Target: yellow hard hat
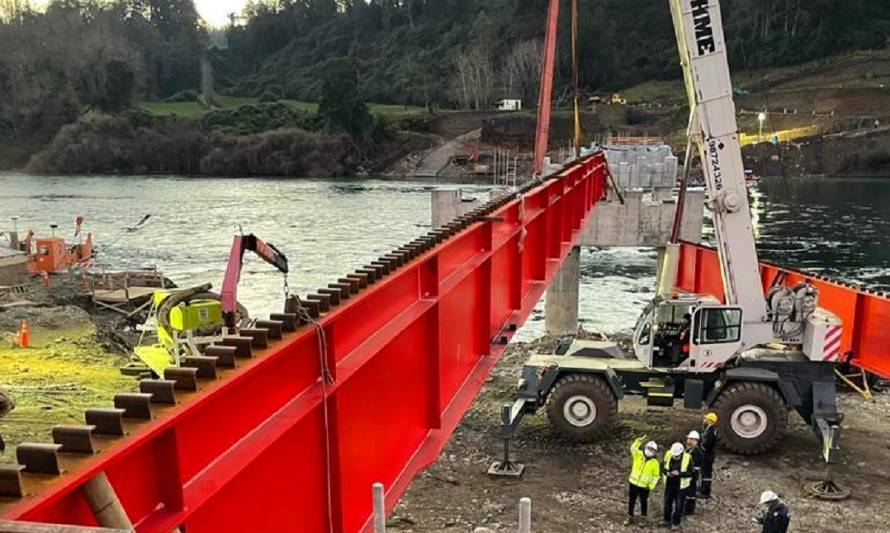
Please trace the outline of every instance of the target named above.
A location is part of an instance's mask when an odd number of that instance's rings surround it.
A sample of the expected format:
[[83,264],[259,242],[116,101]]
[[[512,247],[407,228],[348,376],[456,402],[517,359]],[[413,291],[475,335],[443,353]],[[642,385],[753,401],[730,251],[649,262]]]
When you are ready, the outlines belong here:
[[715,412],[710,412],[705,415],[704,420],[715,425],[718,421],[718,416]]

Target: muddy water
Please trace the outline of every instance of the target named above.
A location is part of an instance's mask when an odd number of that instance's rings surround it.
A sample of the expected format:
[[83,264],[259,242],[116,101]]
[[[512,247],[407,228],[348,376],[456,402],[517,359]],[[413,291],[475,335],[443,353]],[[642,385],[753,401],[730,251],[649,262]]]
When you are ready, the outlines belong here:
[[[11,216],[19,216],[18,228],[33,228],[41,235],[50,233],[49,224],[59,224],[58,234],[71,237],[75,216],[82,214],[99,247],[99,261],[117,269],[156,265],[182,286],[211,281],[217,288],[222,279],[232,235],[240,229],[257,234],[280,247],[289,256],[293,270],[289,278],[291,288],[302,293],[320,286],[430,229],[430,191],[440,186],[426,182],[371,180],[310,180],[149,177],[64,177],[0,174],[0,229],[11,229]],[[890,180],[816,179],[765,179],[751,193],[759,245],[764,259],[865,283],[880,290],[890,290]],[[655,274],[655,252],[647,249],[588,249],[582,255],[581,315],[586,327],[609,332],[631,327],[644,302],[651,297]],[[238,295],[255,314],[264,314],[280,308],[283,278],[253,256],[248,258]],[[528,339],[542,334],[543,304],[539,306],[519,338]],[[145,227],[131,233],[125,229],[147,214],[152,215]],[[486,199],[485,187],[474,187],[472,192]],[[706,238],[711,238],[711,230],[706,226]]]

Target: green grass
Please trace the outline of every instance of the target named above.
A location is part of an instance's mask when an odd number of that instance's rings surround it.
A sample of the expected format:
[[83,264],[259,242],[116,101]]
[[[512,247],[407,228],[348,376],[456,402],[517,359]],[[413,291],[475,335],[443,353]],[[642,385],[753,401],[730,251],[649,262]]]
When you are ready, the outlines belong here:
[[686,97],[684,87],[682,80],[673,80],[671,81],[648,81],[624,90],[620,94],[627,99],[629,104],[652,103],[684,103]]
[[161,116],[168,116],[172,115],[190,118],[196,118],[204,114],[205,110],[196,102],[177,102],[173,103],[161,102],[142,102],[138,106],[152,115]]
[[[207,112],[196,102],[178,102],[174,103],[160,102],[150,102],[146,101],[139,104],[142,109],[156,116],[168,116],[172,115],[190,118],[198,118]],[[368,106],[372,114],[386,117],[392,120],[398,120],[422,115],[426,111],[421,107],[383,104],[369,104]],[[256,98],[229,96],[216,96],[217,103],[224,109],[233,109],[245,105],[259,103]],[[318,103],[292,100],[283,101],[297,110],[309,113],[315,113],[318,109]]]

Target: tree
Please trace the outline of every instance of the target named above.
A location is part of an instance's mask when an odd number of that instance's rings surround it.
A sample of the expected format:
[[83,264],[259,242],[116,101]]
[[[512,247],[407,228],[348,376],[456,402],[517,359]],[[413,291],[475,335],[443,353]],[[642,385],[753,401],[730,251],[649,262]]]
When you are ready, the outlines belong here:
[[96,103],[103,111],[120,111],[132,106],[135,87],[135,74],[129,63],[116,59],[105,62],[104,66],[105,74],[104,90],[101,96],[97,99]]
[[359,146],[367,146],[373,143],[373,120],[368,108],[363,100],[359,90],[357,64],[353,58],[339,58],[328,61],[322,68],[322,95],[318,112],[327,129],[347,132]]
[[506,80],[506,92],[504,96],[512,98],[518,97],[529,104],[537,102],[543,50],[543,44],[540,39],[519,41],[512,49],[504,64],[504,71],[503,76]]
[[457,90],[463,108],[480,110],[488,107],[492,100],[494,85],[494,76],[493,67],[490,57],[490,50],[484,42],[478,42],[456,58],[455,63]]

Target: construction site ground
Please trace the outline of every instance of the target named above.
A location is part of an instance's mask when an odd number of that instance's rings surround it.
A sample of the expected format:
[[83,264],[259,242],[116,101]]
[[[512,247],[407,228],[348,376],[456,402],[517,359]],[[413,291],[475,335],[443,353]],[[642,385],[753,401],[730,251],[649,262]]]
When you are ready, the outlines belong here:
[[[16,403],[15,409],[0,421],[0,432],[7,443],[7,452],[0,456],[0,463],[15,463],[12,447],[23,442],[50,442],[50,429],[57,424],[83,424],[84,410],[93,407],[110,407],[115,393],[134,391],[137,381],[121,374],[119,367],[128,360],[107,337],[105,320],[98,320],[79,307],[68,305],[37,307],[18,307],[0,312],[0,386],[6,388]],[[28,319],[31,327],[31,347],[24,349],[16,346],[12,340],[23,319]]]
[[[519,498],[532,498],[532,531],[550,533],[660,530],[663,487],[659,486],[650,498],[649,526],[625,526],[629,444],[637,436],[647,435],[663,446],[682,439],[689,430],[699,428],[701,413],[677,409],[648,408],[640,398],[626,398],[620,402],[618,422],[610,438],[590,445],[578,445],[562,440],[550,430],[545,413],[526,417],[513,446],[513,458],[526,466],[522,479],[491,478],[485,474],[491,463],[502,455],[502,444],[498,437],[499,409],[511,399],[523,363],[530,353],[552,350],[553,339],[542,339],[533,343],[512,345],[496,367],[489,381],[451,438],[439,461],[417,477],[387,522],[393,532],[471,532],[480,527],[496,531],[517,531]],[[791,415],[789,430],[777,450],[762,456],[742,457],[720,449],[715,465],[715,496],[684,523],[684,530],[705,533],[760,531],[752,519],[760,510],[757,498],[764,489],[776,490],[789,505],[793,515],[791,531],[833,533],[890,531],[890,418],[890,395],[877,394],[872,401],[865,401],[860,395],[846,392],[841,395],[841,409],[845,414],[842,439],[844,462],[833,469],[836,480],[853,490],[850,500],[830,503],[809,497],[803,487],[806,482],[820,478],[825,472],[816,437],[795,413]]]

